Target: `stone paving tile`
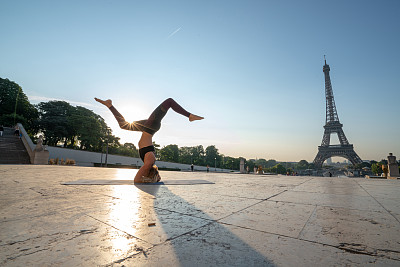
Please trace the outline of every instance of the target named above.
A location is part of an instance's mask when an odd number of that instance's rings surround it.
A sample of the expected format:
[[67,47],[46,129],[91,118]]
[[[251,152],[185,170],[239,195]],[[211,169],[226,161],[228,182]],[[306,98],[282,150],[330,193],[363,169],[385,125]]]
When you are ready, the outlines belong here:
[[62,186],[73,188],[77,194],[79,194],[83,196],[86,195],[101,197],[105,199],[125,199],[130,200],[133,194],[135,196],[141,193],[141,197],[145,198],[147,194],[143,193],[140,189],[135,186],[127,185],[90,185],[86,186],[78,185],[64,185]]
[[397,220],[398,221],[400,222],[400,213],[394,213],[392,214]]
[[368,196],[370,195],[355,181],[350,179],[344,183],[345,177],[342,182],[336,178],[335,179],[329,178],[325,178],[328,180],[313,179],[294,188],[293,191],[300,191],[314,193],[330,194],[345,195]]
[[397,186],[399,182],[399,180],[383,179],[370,179],[358,178],[354,180],[361,185],[366,186],[370,185],[372,186],[379,187],[384,186],[382,187],[393,186]]
[[379,212],[339,208],[329,207],[317,207],[301,234],[299,238],[345,248],[356,252],[369,254],[378,256],[382,256],[386,255],[393,259],[400,260],[400,224],[395,218],[386,212]]
[[293,237],[297,237],[300,233],[316,206],[291,203],[286,203],[270,201],[263,201],[263,202],[231,215],[221,220],[222,223],[234,225],[266,232],[281,235]]
[[378,198],[383,198],[400,200],[400,196],[399,192],[398,187],[391,185],[377,186],[360,184],[363,189],[370,195],[373,197]]
[[[166,210],[156,209],[151,202],[134,202],[122,200],[123,201],[116,201],[110,206],[98,211],[88,213],[89,216],[97,220],[138,238],[152,244],[158,244],[202,226],[209,223],[209,220],[206,220]],[[150,226],[148,225],[153,223],[156,225]]]
[[386,210],[392,214],[400,214],[400,199],[390,198],[382,198],[379,197],[375,198]]
[[[35,197],[33,198],[25,198],[23,194],[17,194],[21,195],[18,202],[16,198],[12,203],[8,203],[0,207],[0,222],[4,221],[15,220],[51,214],[55,214],[61,211],[71,211],[75,210],[78,211],[91,210],[104,207],[103,204],[113,200],[109,197],[106,197],[98,195],[79,192],[73,191],[75,192],[61,193],[56,193],[57,190],[42,189],[36,188]],[[28,194],[34,190],[25,190]],[[50,191],[54,192],[49,193]]]
[[272,259],[276,266],[398,266],[398,261],[391,260],[362,255],[351,254],[341,249],[327,246],[318,242],[314,243],[301,240],[284,237],[278,235],[262,234],[256,231],[246,230],[230,226],[226,226],[234,235],[242,240],[254,249],[271,259]]
[[330,246],[266,233],[234,226],[212,223],[175,239],[153,247],[144,253],[138,253],[112,266],[399,266],[399,261],[365,255],[351,254],[344,250]]
[[154,201],[154,206],[158,208],[165,209],[185,214],[203,218],[210,220],[218,220],[240,210],[259,202],[261,200],[227,196],[213,195],[208,195],[205,199],[204,194],[196,193],[189,196],[182,197],[175,195],[168,197],[159,197]]
[[[2,224],[0,251],[0,266],[95,266],[110,262],[116,261],[129,255],[133,255],[141,252],[151,247],[151,245],[145,242],[107,225],[99,223],[98,221],[84,215],[68,217],[63,214],[58,215],[44,216],[39,220],[33,221],[29,220],[25,221],[19,220],[16,225],[9,224]],[[5,237],[3,233],[4,227],[10,232],[15,229],[14,236]],[[23,233],[17,232],[21,229],[26,229]]]
[[62,232],[77,231],[89,229],[96,221],[87,216],[83,212],[69,211],[62,212],[59,212],[55,214],[50,214],[37,217],[32,217],[23,219],[4,222],[0,223],[0,244],[2,245],[6,244],[34,238],[36,236],[56,234]]
[[286,188],[284,188],[277,186],[265,186],[261,185],[255,186],[248,186],[241,184],[234,188],[225,188],[224,186],[224,190],[218,195],[223,196],[230,196],[235,197],[248,198],[262,200],[269,198],[286,190]]
[[2,189],[0,193],[0,201],[2,205],[0,206],[0,210],[8,205],[17,204],[22,200],[20,199],[28,200],[32,200],[36,198],[39,198],[38,194],[32,190],[24,190],[23,188],[19,188],[14,186],[4,185],[1,186]]
[[253,205],[259,202],[261,200],[253,199],[242,198],[227,196],[208,196],[205,202],[204,197],[200,195],[197,199],[192,199],[188,201],[190,205],[199,209],[199,213],[193,214],[193,216],[204,218],[207,219],[218,220]]
[[361,188],[338,187],[337,186],[329,187],[325,186],[323,187],[317,186],[311,187],[307,187],[307,189],[305,185],[303,186],[294,188],[293,191],[298,191],[313,193],[329,194],[340,195],[364,196],[368,197],[369,195],[366,191]]
[[398,206],[400,181],[336,178],[230,174],[222,173],[180,172],[161,172],[163,179],[204,179],[216,183],[191,186],[149,186],[129,185],[107,186],[66,186],[59,183],[81,179],[133,179],[137,170],[57,166],[16,165],[0,165],[0,266],[98,266],[110,264],[114,266],[141,266],[145,265],[168,266],[174,265],[189,266],[197,265],[208,266],[245,266],[258,265],[269,266],[400,266],[399,241],[400,212]]
[[369,196],[346,195],[338,194],[316,193],[303,192],[293,191],[288,191],[270,199],[274,201],[280,201],[297,203],[313,205],[317,205],[335,207],[341,207],[353,209],[381,211],[384,211],[383,207],[374,199]]
[[[229,196],[246,198],[265,199],[282,192],[293,188],[309,179],[308,177],[304,178],[300,177],[296,178],[283,176],[277,177],[272,176],[233,174],[219,174],[219,180],[209,174],[195,173],[188,173],[189,177],[195,175],[199,176],[199,178],[217,183],[213,185],[199,185],[189,191],[188,192],[187,187],[170,187],[171,191],[176,194],[182,196],[190,195],[195,192],[204,193],[206,190],[210,195]],[[220,178],[225,175],[232,178],[224,179]],[[167,179],[171,177],[165,175]]]

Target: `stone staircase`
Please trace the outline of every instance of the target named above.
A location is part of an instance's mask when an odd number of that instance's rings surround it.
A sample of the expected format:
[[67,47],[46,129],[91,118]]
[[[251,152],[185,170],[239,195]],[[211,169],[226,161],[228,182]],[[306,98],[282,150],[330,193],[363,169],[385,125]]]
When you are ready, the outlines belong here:
[[22,141],[19,137],[14,135],[14,129],[12,128],[4,127],[3,136],[0,136],[0,164],[30,164],[30,160],[29,155]]

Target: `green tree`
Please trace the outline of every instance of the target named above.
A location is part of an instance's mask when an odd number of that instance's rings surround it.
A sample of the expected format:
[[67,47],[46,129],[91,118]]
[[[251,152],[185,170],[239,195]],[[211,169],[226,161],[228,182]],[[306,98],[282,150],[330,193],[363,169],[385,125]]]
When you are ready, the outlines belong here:
[[123,143],[123,148],[128,150],[130,151],[130,155],[129,156],[135,157],[139,157],[139,154],[138,150],[134,144],[130,143],[125,143],[124,145]]
[[378,176],[382,174],[383,170],[382,169],[382,164],[380,163],[373,163],[371,166],[371,170],[374,174],[378,175]]
[[[262,158],[259,158],[261,159],[257,159],[255,162],[256,167],[257,166],[262,166],[260,167],[264,168],[271,167],[268,165],[274,166],[270,164],[269,161],[266,160]],[[276,162],[275,163],[276,165]]]
[[73,110],[73,107],[68,103],[64,101],[50,101],[48,102],[42,102],[37,105],[39,111],[40,117],[39,122],[39,126],[41,130],[44,134],[44,143],[53,146],[57,146],[58,142],[64,141],[64,145],[66,145],[66,141],[71,137],[76,135],[76,130],[72,128],[68,121],[68,118]]
[[309,163],[308,168],[309,169],[315,169],[315,165],[312,161],[312,163]]
[[232,169],[235,170],[240,170],[240,158],[234,158],[233,163]]
[[296,165],[296,169],[302,170],[310,168],[309,167],[309,163],[305,160],[300,160]]
[[269,168],[275,166],[277,163],[277,161],[273,159],[269,159],[266,163],[266,166],[264,167]]
[[7,126],[12,126],[16,123],[22,123],[27,131],[31,136],[35,134],[38,129],[37,125],[38,113],[37,109],[30,103],[27,97],[20,86],[16,83],[5,79],[0,78],[0,124]]
[[159,160],[160,158],[160,145],[155,143],[155,141],[153,141],[153,145],[155,149],[155,154],[156,160]]
[[159,153],[160,157],[160,160],[170,162],[179,162],[179,150],[178,146],[174,144],[175,145],[168,145],[162,148]]
[[353,167],[356,169],[361,169],[365,167],[371,168],[371,164],[367,162],[363,162],[359,164],[357,164]]
[[[119,142],[119,138],[111,135],[111,129],[108,128],[103,118],[92,111],[86,108],[80,106],[74,107],[64,101],[50,101],[48,102],[42,102],[37,105],[40,114],[39,125],[41,130],[44,134],[44,143],[49,145],[56,146],[60,143],[62,143],[64,147],[77,148],[92,151],[101,151],[104,144],[108,141],[110,153],[118,153]],[[128,152],[121,152],[125,154]]]
[[137,149],[135,145],[131,143],[126,143],[121,146],[114,146],[111,148],[111,152],[112,152],[115,154],[132,157],[139,157],[139,154]]
[[80,149],[83,149],[93,151],[99,151],[106,135],[107,135],[107,126],[105,123],[103,118],[92,111],[83,107],[77,106],[76,108],[72,108],[68,115],[67,120],[68,124],[71,129],[69,132],[72,135],[65,139],[68,140],[71,147],[74,147],[75,141],[79,142]]
[[218,152],[218,149],[214,146],[216,145],[210,145],[212,146],[208,146],[205,151],[205,163],[211,167],[215,167],[216,162],[219,163],[216,167],[220,167],[221,156],[220,155]]
[[224,163],[222,167],[226,169],[234,170],[235,168],[235,158],[228,156],[224,156],[224,160],[223,161]]
[[252,172],[253,172],[255,164],[254,161],[250,160],[247,160],[246,158],[245,163],[245,168],[249,167],[249,171]]
[[371,166],[371,171],[375,174],[377,175],[378,173],[378,168],[376,163],[373,163]]
[[387,165],[388,163],[389,162],[385,159],[383,159],[379,162],[382,164]]
[[382,163],[378,162],[377,163],[373,163],[371,166],[371,171],[377,175],[381,175],[383,171],[382,168]]
[[[23,128],[28,128],[29,126],[26,118],[21,115],[13,113],[14,114],[4,114],[0,116],[0,125],[2,125],[8,127],[13,127],[16,123],[20,123],[25,127]],[[26,129],[27,131],[29,130],[27,129]]]
[[204,166],[205,164],[205,153],[204,149],[202,145],[197,145],[199,146],[191,147],[191,151],[192,163],[196,165]]
[[286,174],[286,169],[283,165],[279,163],[279,164],[276,165],[271,168],[271,171],[278,174]]
[[192,158],[192,147],[180,147],[179,150],[179,163],[186,164],[191,164]]
[[113,135],[112,136],[112,132],[110,128],[107,128],[106,134],[104,138],[105,138],[104,143],[104,147],[107,147],[107,143],[108,145],[108,150],[110,154],[119,154],[121,147],[120,141],[119,143],[120,138]]

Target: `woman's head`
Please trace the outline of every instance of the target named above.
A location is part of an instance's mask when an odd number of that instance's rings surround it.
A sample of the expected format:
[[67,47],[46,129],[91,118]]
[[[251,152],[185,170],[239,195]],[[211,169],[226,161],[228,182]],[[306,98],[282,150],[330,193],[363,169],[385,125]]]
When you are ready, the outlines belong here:
[[153,179],[157,181],[157,182],[161,180],[161,178],[159,174],[158,167],[155,165],[153,165],[151,169],[150,167],[149,173],[147,177]]

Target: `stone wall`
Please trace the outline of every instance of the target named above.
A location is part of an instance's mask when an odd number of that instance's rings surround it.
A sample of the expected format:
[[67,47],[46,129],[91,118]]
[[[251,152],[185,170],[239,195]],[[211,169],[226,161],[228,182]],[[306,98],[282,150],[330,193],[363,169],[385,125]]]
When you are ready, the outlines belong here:
[[[45,147],[49,154],[49,159],[53,159],[58,158],[59,160],[64,159],[64,161],[68,159],[75,160],[76,165],[81,166],[86,166],[91,167],[105,163],[106,154],[102,153],[79,150],[57,147],[49,146]],[[129,157],[125,156],[113,155],[108,154],[107,159],[107,164],[114,165],[122,165],[136,167],[140,167],[143,163],[140,158]],[[35,145],[29,137],[22,125],[18,124],[19,127],[22,134],[22,139],[27,150],[31,158],[31,162],[33,165],[35,156],[34,153]],[[184,170],[186,171],[191,170],[191,165],[187,164],[173,163],[170,162],[156,161],[156,165],[160,168],[164,168],[180,170]],[[195,164],[194,169],[196,171],[205,171],[208,169],[204,166],[196,166]],[[227,169],[224,169],[216,168],[216,172],[231,172]],[[210,171],[215,171],[215,167],[209,167]]]
[[[50,159],[72,159],[76,161],[76,165],[83,166],[94,166],[103,163],[104,166],[106,154],[102,154],[97,152],[93,152],[78,150],[56,147],[48,146],[47,149],[50,153]],[[143,163],[140,158],[129,157],[125,156],[113,155],[108,154],[107,160],[107,164],[114,165],[126,165],[134,167],[140,167]],[[160,168],[176,169],[183,170],[191,170],[191,165],[187,164],[174,163],[161,161],[156,161],[156,165]],[[194,166],[195,171],[206,171],[207,168],[204,166]],[[219,172],[228,172],[231,170],[217,168],[216,170]],[[215,171],[215,167],[210,167],[210,171]]]

